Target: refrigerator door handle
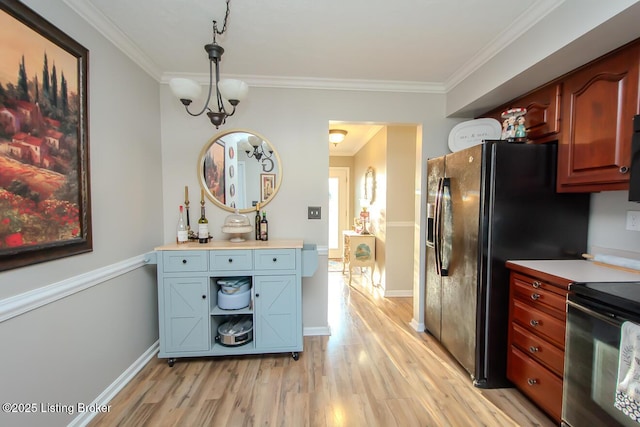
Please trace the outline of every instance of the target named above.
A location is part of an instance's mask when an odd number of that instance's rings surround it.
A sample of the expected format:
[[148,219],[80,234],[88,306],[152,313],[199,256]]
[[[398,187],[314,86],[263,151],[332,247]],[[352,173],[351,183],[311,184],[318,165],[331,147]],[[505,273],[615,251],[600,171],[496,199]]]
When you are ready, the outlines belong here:
[[441,276],[448,276],[449,267],[452,253],[452,237],[453,215],[451,199],[451,178],[443,178],[440,215],[440,234],[439,243],[441,252],[439,256],[440,260],[440,266]]
[[442,265],[442,231],[442,207],[444,183],[445,178],[439,178],[438,181],[437,190],[435,200],[435,219],[433,223],[434,225],[434,248],[436,268],[436,272],[439,276],[443,276]]

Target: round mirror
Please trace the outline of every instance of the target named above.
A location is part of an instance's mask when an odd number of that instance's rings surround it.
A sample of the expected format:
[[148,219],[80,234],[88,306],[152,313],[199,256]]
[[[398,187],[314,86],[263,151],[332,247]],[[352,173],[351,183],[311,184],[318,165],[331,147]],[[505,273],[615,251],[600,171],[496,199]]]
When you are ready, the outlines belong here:
[[376,186],[375,175],[375,170],[370,166],[365,173],[364,192],[364,197],[370,205],[374,203],[375,199]]
[[198,174],[201,187],[208,198],[214,203],[225,210],[233,212],[237,209],[242,213],[254,211],[257,203],[262,207],[272,200],[279,188],[282,178],[282,171],[280,159],[272,144],[261,135],[254,132],[242,130],[231,130],[217,135],[210,139],[201,151],[198,163]]

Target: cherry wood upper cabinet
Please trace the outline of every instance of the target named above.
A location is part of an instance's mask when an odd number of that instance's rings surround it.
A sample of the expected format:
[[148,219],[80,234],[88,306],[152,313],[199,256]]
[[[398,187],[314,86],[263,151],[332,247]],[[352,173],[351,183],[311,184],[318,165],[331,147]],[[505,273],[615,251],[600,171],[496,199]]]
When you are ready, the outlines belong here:
[[638,83],[639,75],[640,43],[635,42],[585,66],[566,76],[563,80],[562,101],[563,129],[559,139],[557,188],[558,192],[589,192],[609,190],[624,190],[628,188],[631,151],[632,125],[633,116],[638,113]]
[[526,108],[527,112],[525,118],[525,126],[527,130],[527,139],[531,142],[539,143],[553,141],[559,139],[557,135],[560,131],[561,83],[556,82],[535,90],[482,116],[496,119],[502,123],[501,112],[511,108]]

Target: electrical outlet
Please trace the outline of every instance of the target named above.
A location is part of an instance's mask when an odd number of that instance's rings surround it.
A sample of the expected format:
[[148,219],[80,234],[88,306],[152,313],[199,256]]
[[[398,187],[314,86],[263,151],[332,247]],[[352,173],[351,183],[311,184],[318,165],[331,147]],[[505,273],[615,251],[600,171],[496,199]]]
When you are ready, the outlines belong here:
[[640,231],[640,211],[627,211],[627,215],[626,228],[628,230],[636,231]]
[[309,206],[308,209],[308,219],[321,219],[321,207],[315,207]]

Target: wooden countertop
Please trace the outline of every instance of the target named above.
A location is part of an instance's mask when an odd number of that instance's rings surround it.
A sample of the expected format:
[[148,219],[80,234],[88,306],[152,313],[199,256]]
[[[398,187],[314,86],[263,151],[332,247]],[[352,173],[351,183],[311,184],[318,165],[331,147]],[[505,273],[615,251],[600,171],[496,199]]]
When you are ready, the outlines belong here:
[[303,240],[294,239],[296,240],[274,240],[264,241],[248,240],[241,242],[231,242],[227,240],[215,240],[205,244],[201,244],[197,242],[190,242],[183,244],[174,243],[156,247],[153,249],[157,251],[190,250],[218,250],[222,249],[227,250],[252,249],[292,249],[303,248]]
[[524,273],[527,273],[526,269],[534,270],[560,279],[564,279],[573,282],[613,282],[640,281],[640,272],[634,273],[618,270],[614,268],[595,264],[592,262],[584,260],[509,260],[506,264],[508,268]]

